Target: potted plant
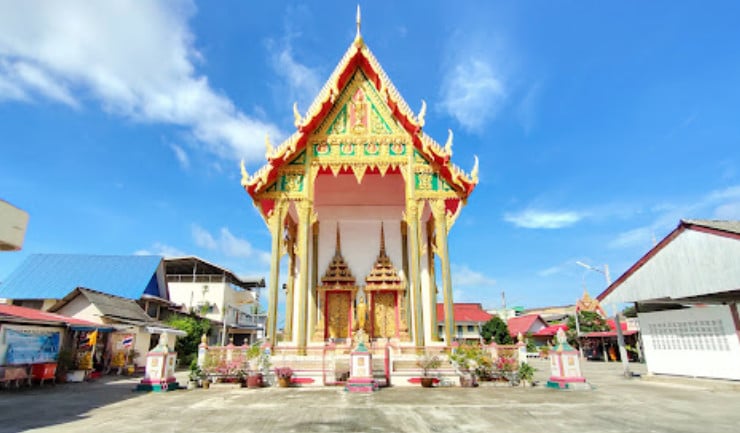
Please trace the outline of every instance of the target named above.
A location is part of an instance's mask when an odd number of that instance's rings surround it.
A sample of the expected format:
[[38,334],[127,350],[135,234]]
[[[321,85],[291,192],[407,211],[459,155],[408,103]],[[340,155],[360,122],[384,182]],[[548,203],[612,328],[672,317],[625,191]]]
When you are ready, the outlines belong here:
[[289,367],[279,367],[275,368],[275,374],[278,380],[279,387],[286,387],[290,386],[293,374],[293,370]]
[[533,379],[536,369],[528,363],[522,362],[519,367],[517,374],[521,385],[525,387],[533,383]]
[[516,380],[518,380],[517,371],[518,367],[516,359],[513,357],[505,355],[500,355],[497,359],[495,363],[495,368],[497,372],[498,377],[502,380],[512,383]]
[[74,364],[74,356],[73,352],[69,349],[61,349],[57,355],[57,359],[56,380],[60,382],[67,382],[67,373],[73,368]]
[[460,385],[464,387],[474,387],[478,385],[478,378],[483,375],[487,377],[490,376],[490,371],[493,364],[489,352],[479,345],[465,344],[456,348],[450,356],[450,360],[457,373],[460,378]]
[[136,367],[135,360],[140,356],[140,352],[136,349],[132,348],[133,349],[130,349],[127,356],[127,360],[126,371],[128,375],[133,375],[135,371]]
[[193,362],[191,362],[189,376],[188,389],[193,389],[199,387],[203,376],[203,373],[201,369],[197,364],[197,360],[193,360]]
[[430,370],[436,369],[440,367],[441,363],[440,357],[436,355],[432,355],[425,353],[421,355],[420,354],[417,364],[422,370],[421,384],[423,388],[424,387],[428,388],[432,387],[435,380],[435,378],[430,375]]

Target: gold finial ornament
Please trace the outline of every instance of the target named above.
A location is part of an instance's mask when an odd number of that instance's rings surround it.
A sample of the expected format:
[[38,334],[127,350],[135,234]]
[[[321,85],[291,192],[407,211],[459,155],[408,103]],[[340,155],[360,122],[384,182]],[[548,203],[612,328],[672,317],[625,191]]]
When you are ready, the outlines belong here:
[[295,127],[298,128],[301,126],[302,122],[302,118],[300,114],[298,109],[297,102],[294,102],[293,106],[294,122]]
[[336,230],[336,234],[335,255],[337,256],[341,256],[341,244],[340,233],[339,222],[337,222]]
[[444,149],[446,154],[450,157],[452,156],[452,155],[453,133],[451,129],[448,129],[448,138],[445,144]]
[[357,29],[356,33],[355,42],[360,44],[362,43],[361,28],[361,15],[360,6],[358,3],[357,7],[356,20],[356,27]]
[[266,158],[269,159],[274,152],[274,150],[273,145],[272,145],[270,140],[269,133],[266,133],[265,139],[266,153]]
[[424,126],[425,122],[425,117],[427,108],[425,100],[422,99],[422,103],[421,108],[418,115],[417,116],[419,126]]
[[477,184],[479,180],[478,176],[479,170],[479,161],[477,155],[474,155],[475,161],[474,166],[471,172],[471,178],[473,182],[473,183]]
[[249,177],[249,175],[245,167],[245,163],[243,158],[240,164],[241,176],[242,176],[241,180],[241,184],[243,187],[247,186]]

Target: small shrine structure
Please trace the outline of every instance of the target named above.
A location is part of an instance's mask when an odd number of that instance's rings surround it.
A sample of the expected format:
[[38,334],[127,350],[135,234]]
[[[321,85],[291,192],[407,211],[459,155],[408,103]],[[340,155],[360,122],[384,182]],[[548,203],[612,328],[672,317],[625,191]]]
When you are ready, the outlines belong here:
[[[355,325],[360,323],[370,341],[385,339],[410,346],[451,344],[455,334],[448,234],[478,181],[478,160],[469,174],[452,163],[452,131],[443,146],[424,132],[426,103],[417,114],[410,109],[362,38],[358,8],[356,37],[305,114],[293,105],[295,132],[276,147],[266,138],[266,163],[250,176],[243,163],[241,183],[272,233],[272,243],[266,336],[272,345],[296,347],[300,351],[330,342],[350,346]],[[282,341],[276,342],[280,281],[285,279],[285,325]],[[436,314],[437,295],[441,289],[445,315],[443,341],[438,337]],[[435,269],[441,269],[441,288],[436,283]],[[287,276],[279,274],[282,262],[287,261]]]

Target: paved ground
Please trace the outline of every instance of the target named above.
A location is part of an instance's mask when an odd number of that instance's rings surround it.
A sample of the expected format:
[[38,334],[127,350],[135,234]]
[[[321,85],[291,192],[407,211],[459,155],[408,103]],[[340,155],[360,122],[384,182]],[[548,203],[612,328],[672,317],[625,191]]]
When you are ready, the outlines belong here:
[[[453,388],[425,389],[418,387],[398,387],[386,389],[371,395],[349,394],[338,388],[267,388],[258,390],[225,388],[164,393],[136,393],[131,391],[137,381],[112,377],[90,383],[60,385],[16,391],[0,391],[0,432],[38,431],[51,432],[234,432],[580,432],[740,432],[740,385],[669,378],[623,379],[620,374],[621,364],[586,363],[586,376],[594,387],[591,391],[558,391],[537,387],[527,389],[485,386],[473,389]],[[537,380],[546,379],[547,364],[538,362]],[[632,368],[640,373],[644,366],[632,364]]]

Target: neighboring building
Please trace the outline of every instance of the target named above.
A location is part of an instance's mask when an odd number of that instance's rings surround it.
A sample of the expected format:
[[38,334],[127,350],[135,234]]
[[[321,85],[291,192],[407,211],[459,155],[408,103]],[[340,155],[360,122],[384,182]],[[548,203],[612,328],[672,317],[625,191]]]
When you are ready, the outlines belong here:
[[682,220],[676,228],[597,297],[603,304],[635,303],[648,372],[653,373],[740,380],[740,314],[737,307],[740,301],[740,221]]
[[[266,314],[261,313],[259,307],[259,289],[265,287],[265,279],[245,279],[237,276],[229,270],[197,257],[186,257],[168,258],[164,260],[165,273],[171,301],[184,306],[189,311],[213,321],[215,326],[223,327],[211,335],[219,342],[232,340],[237,345],[254,342],[264,337]],[[226,326],[226,336],[222,336],[224,322]]]
[[539,336],[537,333],[548,328],[548,323],[544,321],[540,315],[536,314],[529,314],[527,315],[510,318],[507,322],[509,333],[513,340],[516,342],[519,334],[526,338],[528,334],[532,336],[538,345],[545,344],[551,336]]
[[564,306],[550,306],[526,309],[521,313],[524,315],[538,314],[545,321],[550,324],[556,324],[561,322],[567,320],[568,316],[571,316],[575,314],[576,305],[566,305]]
[[23,244],[29,218],[28,213],[18,208],[3,200],[0,200],[0,251],[17,251],[21,249]]
[[519,316],[523,314],[524,308],[521,306],[514,306],[512,307],[496,309],[490,309],[486,310],[489,314],[497,316],[501,318],[502,320],[507,321],[511,318]]
[[93,330],[97,330],[101,332],[109,332],[112,328],[94,322],[12,305],[0,304],[0,365],[29,364],[55,362],[60,349],[71,345],[71,337],[74,332],[87,332]]
[[[467,173],[452,163],[452,134],[444,147],[424,132],[426,105],[417,113],[412,112],[360,35],[358,18],[358,34],[303,117],[294,106],[296,130],[276,148],[267,140],[266,163],[251,176],[242,168],[242,185],[268,226],[272,236],[267,335],[271,342],[276,342],[280,282],[286,278],[280,275],[282,257],[287,256],[286,336],[281,345],[295,347],[302,353],[307,346],[322,347],[329,338],[340,344],[350,344],[356,318],[356,307],[366,301],[370,339],[395,339],[402,345],[420,347],[437,340],[438,329],[435,267],[441,269],[441,288],[445,307],[444,337],[449,343],[456,335],[453,314],[453,296],[447,235],[478,182],[477,158],[471,172]],[[380,284],[367,291],[361,286],[381,254],[381,232],[384,228],[388,263],[399,275],[387,275],[392,281],[401,276],[402,285],[385,288]],[[340,254],[355,284],[326,285],[318,279],[329,272],[336,254]],[[342,249],[335,248],[337,238],[341,238]]]
[[[483,325],[494,317],[483,309],[481,303],[455,303],[453,306],[454,310],[455,336],[455,340],[462,341],[478,342],[482,339],[480,332]],[[444,336],[443,330],[444,321],[445,317],[443,304],[437,303],[437,310],[438,332],[440,339]]]
[[134,360],[137,365],[144,366],[146,353],[158,344],[160,334],[167,333],[168,339],[168,347],[174,347],[176,335],[183,336],[184,332],[167,327],[147,314],[138,303],[133,300],[104,293],[84,288],[76,288],[48,310],[50,312],[107,326],[116,329],[105,341],[101,341],[113,357],[116,350],[123,350],[124,345],[119,343],[128,336],[132,336],[133,340],[129,347],[135,349],[138,353],[138,357]]
[[161,318],[160,310],[174,307],[169,302],[162,258],[158,256],[136,256],[61,254],[31,254],[0,286],[0,297],[15,305],[44,310],[48,309],[78,287],[85,287],[105,293],[137,301],[155,319]]

